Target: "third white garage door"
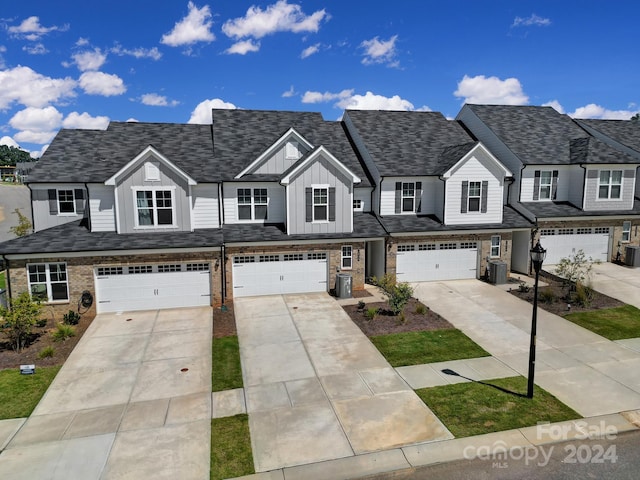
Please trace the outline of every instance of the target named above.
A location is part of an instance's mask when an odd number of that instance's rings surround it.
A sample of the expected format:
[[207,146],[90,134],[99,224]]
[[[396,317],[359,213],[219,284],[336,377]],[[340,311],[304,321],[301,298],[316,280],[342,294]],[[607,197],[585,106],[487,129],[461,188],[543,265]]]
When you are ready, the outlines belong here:
[[561,259],[575,255],[579,250],[583,250],[587,258],[591,257],[594,261],[597,260],[604,262],[608,261],[610,227],[584,227],[582,228],[566,228],[544,229],[540,229],[540,243],[548,251],[544,263],[547,265],[553,265],[558,264]]
[[478,251],[476,242],[446,242],[442,243],[399,244],[396,262],[396,272],[397,280],[408,282],[465,279],[471,279],[477,277]]
[[262,255],[245,255],[233,257],[233,297],[240,297],[277,294],[317,292],[327,291],[327,280],[328,274],[327,253],[307,253],[270,254]]

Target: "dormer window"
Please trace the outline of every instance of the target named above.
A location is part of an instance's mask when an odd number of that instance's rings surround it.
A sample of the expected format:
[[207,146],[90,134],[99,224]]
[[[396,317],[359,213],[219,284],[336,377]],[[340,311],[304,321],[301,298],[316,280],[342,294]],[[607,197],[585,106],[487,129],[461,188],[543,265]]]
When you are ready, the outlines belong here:
[[173,191],[168,189],[148,189],[142,190],[135,190],[136,211],[137,209],[136,222],[136,227],[140,228],[157,227],[170,227],[174,226],[174,210]]
[[622,179],[622,170],[601,170],[599,174],[599,182],[598,199],[621,199]]
[[300,154],[298,144],[298,142],[294,141],[290,141],[286,143],[285,152],[286,159],[296,159],[300,158]]
[[555,200],[558,181],[558,170],[536,170],[534,173],[533,198],[534,201],[543,200]]
[[481,182],[475,181],[469,182],[468,201],[468,212],[476,212],[480,211],[481,197]]

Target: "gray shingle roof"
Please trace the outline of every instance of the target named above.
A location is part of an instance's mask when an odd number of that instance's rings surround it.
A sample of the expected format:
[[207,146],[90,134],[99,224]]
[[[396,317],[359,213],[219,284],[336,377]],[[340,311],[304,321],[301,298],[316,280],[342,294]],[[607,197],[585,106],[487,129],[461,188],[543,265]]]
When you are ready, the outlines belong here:
[[461,158],[452,157],[452,152],[465,154],[465,146],[456,151],[450,148],[472,145],[474,140],[457,121],[448,120],[439,112],[347,110],[346,114],[351,120],[382,176],[399,176],[438,175],[443,173]]
[[640,122],[627,120],[607,120],[586,119],[582,120],[578,120],[578,123],[583,124],[594,129],[620,143],[640,153]]
[[586,211],[569,202],[523,202],[521,205],[533,214],[539,219],[544,218],[577,217],[610,216],[621,216],[626,215],[635,216],[640,215],[640,199],[634,198],[634,205],[632,210],[617,210],[595,211],[592,210]]
[[581,138],[570,140],[570,163],[575,164],[618,164],[639,163],[637,159],[621,151],[616,149],[594,137]]

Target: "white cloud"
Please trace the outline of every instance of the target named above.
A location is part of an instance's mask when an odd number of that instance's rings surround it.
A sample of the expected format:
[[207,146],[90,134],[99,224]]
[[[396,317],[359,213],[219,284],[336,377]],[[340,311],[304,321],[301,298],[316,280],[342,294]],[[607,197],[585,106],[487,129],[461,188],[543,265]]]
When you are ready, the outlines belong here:
[[322,19],[329,19],[328,15],[324,9],[317,11],[310,15],[304,13],[300,5],[287,3],[287,0],[279,0],[274,4],[270,5],[264,10],[255,5],[248,8],[245,16],[226,21],[222,27],[223,32],[229,37],[238,39],[246,37],[252,37],[258,39],[277,32],[290,32],[294,33],[309,32],[318,32]]
[[562,114],[566,113],[565,112],[564,109],[560,103],[556,100],[553,100],[542,104],[542,106],[548,106],[552,107],[558,112]]
[[578,108],[573,112],[568,114],[572,117],[580,119],[601,119],[628,120],[639,111],[621,110],[610,110],[594,103]]
[[316,44],[310,46],[304,49],[301,53],[300,58],[304,59],[318,52],[320,48],[320,43],[316,43]]
[[376,95],[369,91],[367,91],[365,95],[354,95],[348,98],[343,99],[338,102],[337,106],[343,109],[381,110],[411,111],[416,109],[413,104],[397,95],[391,97],[387,97],[380,95]]
[[111,96],[120,95],[126,92],[126,88],[121,78],[114,74],[108,74],[101,72],[90,71],[82,74],[79,80],[80,87],[88,94],[107,96]]
[[528,17],[521,17],[517,16],[514,20],[512,27],[516,27],[525,26],[523,27],[532,26],[547,26],[551,25],[551,20],[548,18],[544,18],[539,16],[535,14],[533,14]]
[[502,80],[495,76],[489,77],[482,75],[471,77],[465,75],[463,79],[458,83],[458,87],[454,94],[456,97],[463,98],[465,103],[482,104],[525,105],[529,100],[528,96],[523,92],[519,79],[514,78],[509,78]]
[[81,37],[77,40],[77,41],[75,45],[79,47],[86,46],[90,44],[89,39],[88,39]]
[[39,150],[33,150],[29,152],[32,158],[40,158],[46,151],[49,147],[51,145],[47,144],[46,144]]
[[49,52],[44,46],[41,42],[33,45],[26,45],[22,47],[22,50],[29,54],[34,55],[43,55]]
[[166,96],[162,96],[155,93],[150,93],[148,94],[143,94],[140,100],[142,104],[150,106],[175,106],[179,104],[178,100],[173,100],[169,101]]
[[[16,130],[26,130],[34,132],[47,132],[52,131],[60,127],[63,116],[56,108],[52,106],[42,108],[28,107],[16,113],[9,121],[9,125]],[[31,142],[34,143],[44,143],[42,142]]]
[[135,123],[140,122],[138,120],[132,117],[128,119],[125,121],[127,122]]
[[0,106],[0,111],[5,109],[15,102],[28,107],[42,107],[69,97],[75,97],[75,92],[76,82],[72,78],[56,79],[39,74],[30,68],[25,66],[19,66],[12,69],[0,71]]
[[381,40],[377,36],[370,40],[365,40],[359,46],[364,49],[365,53],[362,63],[366,65],[377,64],[388,64],[388,66],[398,66],[398,62],[395,57],[397,56],[396,43],[398,36],[394,35],[389,39],[385,41]]
[[191,114],[188,124],[212,124],[212,109],[234,109],[238,108],[234,104],[215,98],[217,99],[211,99],[205,100],[198,104]]
[[72,57],[79,70],[83,72],[88,71],[96,71],[105,63],[106,59],[106,54],[102,53],[99,48],[96,48],[92,51],[86,51],[74,54]]
[[149,58],[153,60],[158,60],[162,57],[162,53],[155,47],[147,49],[140,47],[132,49],[126,49],[119,45],[117,45],[110,49],[110,52],[114,54],[119,56],[123,56],[128,55],[138,59],[143,58]]
[[47,27],[41,26],[39,17],[35,16],[31,16],[24,20],[20,25],[9,27],[8,30],[9,34],[15,37],[22,38],[32,41],[35,41],[39,39],[43,36],[53,31],[65,31],[69,29],[69,25]]
[[105,116],[98,116],[94,117],[86,112],[80,113],[76,112],[72,112],[62,121],[62,127],[70,129],[95,129],[102,130],[106,129],[109,123],[109,117]]
[[259,51],[260,47],[260,42],[249,39],[248,40],[240,41],[235,43],[224,52],[230,54],[237,54],[244,55],[250,52],[255,52]]
[[291,85],[290,89],[284,92],[283,91],[282,97],[285,98],[290,98],[298,94],[295,92],[294,87],[295,86]]
[[200,42],[211,42],[215,40],[215,36],[210,30],[212,25],[210,8],[207,4],[199,10],[193,2],[189,1],[188,6],[189,13],[181,20],[175,23],[174,27],[170,32],[163,35],[161,39],[161,43],[166,45],[175,47],[194,44]]
[[335,100],[341,100],[346,99],[352,97],[354,90],[352,89],[346,89],[336,93],[328,92],[306,91],[302,97],[302,103],[318,103],[329,102]]
[[20,148],[19,144],[12,138],[8,136],[3,136],[0,140],[0,145],[3,145],[16,148]]
[[56,135],[57,131],[45,132],[39,132],[33,131],[26,130],[18,132],[13,137],[20,142],[38,144],[44,144],[50,142]]

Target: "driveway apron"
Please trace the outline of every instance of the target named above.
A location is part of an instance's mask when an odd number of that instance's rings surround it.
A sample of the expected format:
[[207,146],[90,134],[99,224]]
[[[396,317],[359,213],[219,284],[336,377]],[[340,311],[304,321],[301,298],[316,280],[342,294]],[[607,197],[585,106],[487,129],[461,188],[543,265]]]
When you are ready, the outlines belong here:
[[257,472],[345,457],[415,443],[453,438],[451,434],[388,363],[332,297],[324,293],[241,298],[234,301],[255,468]]
[[[640,352],[628,348],[617,342],[610,341],[545,310],[538,309],[537,344],[535,383],[584,416],[602,415],[640,408]],[[414,285],[414,295],[436,312],[444,317],[487,351],[522,375],[527,377],[532,309],[530,304],[496,287],[477,280],[459,280],[455,281],[419,283]]]
[[640,268],[634,268],[622,266],[607,262],[593,265],[591,280],[591,285],[595,290],[634,306],[640,309]]
[[133,479],[209,479],[211,399],[211,350],[212,310],[208,308],[193,308],[97,315],[34,411],[0,456],[0,478],[25,479],[65,479],[74,478],[86,480]]

